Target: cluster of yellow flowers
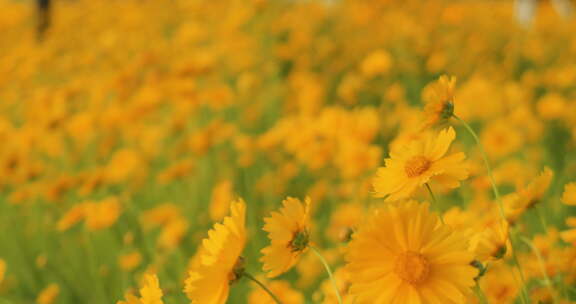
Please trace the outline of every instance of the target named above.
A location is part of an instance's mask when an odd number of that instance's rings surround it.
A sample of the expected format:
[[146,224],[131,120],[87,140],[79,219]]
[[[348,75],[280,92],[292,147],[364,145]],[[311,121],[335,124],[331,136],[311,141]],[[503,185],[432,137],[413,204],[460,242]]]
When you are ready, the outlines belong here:
[[90,303],[147,304],[178,303],[214,304],[233,303],[347,303],[519,303],[576,304],[576,113],[576,20],[560,18],[552,0],[534,2],[533,22],[516,23],[514,1],[392,0],[342,0],[324,1],[240,0],[52,1],[50,24],[39,40],[34,30],[37,13],[31,1],[0,0],[0,303]]

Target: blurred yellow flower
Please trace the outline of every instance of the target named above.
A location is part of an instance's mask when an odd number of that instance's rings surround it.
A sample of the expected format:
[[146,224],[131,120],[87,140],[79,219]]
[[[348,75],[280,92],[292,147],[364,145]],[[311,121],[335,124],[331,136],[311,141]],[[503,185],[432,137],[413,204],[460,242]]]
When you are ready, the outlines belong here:
[[6,273],[6,262],[2,259],[0,259],[0,287],[4,281],[4,280]]
[[467,168],[463,161],[465,157],[464,153],[460,152],[445,156],[445,155],[456,135],[452,127],[442,131],[436,136],[428,136],[420,140],[416,140],[412,141],[399,151],[391,151],[390,158],[385,160],[385,167],[379,168],[373,181],[373,185],[376,197],[386,197],[386,201],[393,201],[410,197],[417,188],[431,181],[436,181],[448,188],[455,188],[460,185],[460,181],[466,179],[468,176]]
[[163,294],[162,290],[160,289],[158,277],[154,274],[146,274],[144,278],[144,283],[140,290],[141,300],[141,304],[163,304],[162,298]]
[[515,222],[521,214],[523,214],[526,210],[535,206],[536,204],[540,203],[546,192],[553,178],[553,173],[551,169],[546,166],[541,173],[529,184],[516,192],[508,196],[509,200],[504,199],[505,205],[505,209],[506,215],[510,222]]
[[141,264],[142,258],[141,254],[137,251],[134,251],[129,253],[119,256],[118,261],[119,266],[125,271],[131,271],[133,270]]
[[365,57],[360,66],[360,70],[365,77],[369,78],[377,76],[386,73],[390,68],[392,64],[392,58],[389,53],[384,50],[376,50]]
[[509,225],[507,221],[499,220],[494,221],[482,231],[473,236],[470,242],[470,250],[475,253],[477,259],[482,262],[502,259],[508,251],[507,247],[508,245],[508,235]]
[[88,202],[84,203],[85,213],[85,222],[86,226],[89,230],[94,231],[98,230],[105,229],[115,224],[122,210],[120,202],[118,198],[114,196],[100,200],[96,202]]
[[567,205],[576,206],[576,182],[572,182],[567,184],[564,186],[564,191],[562,195],[562,202]]
[[36,299],[36,303],[39,304],[50,304],[54,303],[60,292],[60,288],[57,283],[52,283],[43,289],[40,293]]
[[307,251],[310,241],[310,199],[306,198],[303,205],[298,199],[288,197],[283,202],[283,206],[278,212],[274,211],[270,216],[264,219],[265,224],[263,230],[268,232],[268,237],[271,241],[271,245],[261,250],[263,255],[261,261],[263,264],[263,268],[269,278],[273,278],[287,271],[296,264],[302,254]]
[[234,191],[232,182],[229,180],[224,180],[215,185],[212,191],[212,194],[210,204],[210,216],[213,221],[218,221],[222,219],[226,214],[226,213],[229,208],[230,203],[234,198]]

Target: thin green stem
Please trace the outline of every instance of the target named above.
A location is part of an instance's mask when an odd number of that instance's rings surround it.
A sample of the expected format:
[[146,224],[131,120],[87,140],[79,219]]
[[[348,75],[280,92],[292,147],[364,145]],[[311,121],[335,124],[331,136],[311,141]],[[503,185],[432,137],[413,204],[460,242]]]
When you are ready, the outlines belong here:
[[429,184],[427,183],[425,183],[425,185],[431,197],[434,204],[435,205],[437,205],[437,201],[435,196]]
[[429,184],[430,183],[425,183],[425,185],[432,199],[434,206],[438,209],[439,217],[442,223],[444,224],[444,222],[443,218],[442,213],[439,209],[438,202]]
[[[491,169],[488,159],[487,155],[481,142],[479,138],[476,133],[470,125],[463,120],[457,116],[453,114],[453,117],[460,122],[467,130],[474,139],[480,151],[484,161],[492,188],[494,195],[498,205],[500,215],[504,222],[507,220],[505,215],[503,203]],[[521,281],[522,287],[522,297],[523,303],[529,303],[525,280],[523,272],[518,259],[516,255],[516,250],[514,250],[514,242],[512,237],[510,231],[508,231],[508,237],[510,241],[512,249],[512,257],[515,264],[518,269]],[[505,229],[503,221],[501,224],[504,231]]]
[[242,275],[247,278],[254,282],[258,285],[278,304],[282,304],[279,299],[275,296],[271,290],[269,289],[262,283],[253,276],[250,274],[246,272],[245,271]]
[[327,273],[328,273],[330,279],[334,289],[336,295],[338,300],[338,304],[343,304],[341,296],[339,292],[337,284],[332,272],[327,262],[317,249],[314,247],[310,246],[311,250],[313,251],[323,264]]
[[482,290],[478,281],[476,281],[475,290],[477,296],[481,304],[487,304],[488,302],[486,296]]
[[538,205],[534,206],[535,211],[538,217],[543,229],[543,232],[546,233],[547,231],[547,225],[546,220],[541,211]]
[[549,290],[553,299],[553,303],[557,303],[557,298],[555,294],[553,286],[549,276],[548,276],[544,262],[544,260],[540,252],[537,247],[535,247],[531,241],[527,238],[521,236],[521,240],[531,248],[537,258],[543,276],[547,287]]

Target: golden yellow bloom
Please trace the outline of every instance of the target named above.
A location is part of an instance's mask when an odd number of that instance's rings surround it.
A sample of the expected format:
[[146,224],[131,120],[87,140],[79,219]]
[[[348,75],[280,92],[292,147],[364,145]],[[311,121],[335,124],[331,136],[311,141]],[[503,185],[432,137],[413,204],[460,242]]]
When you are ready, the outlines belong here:
[[49,304],[54,303],[60,292],[60,289],[58,285],[54,283],[52,283],[42,290],[38,296],[36,300],[36,304]]
[[140,290],[141,300],[141,304],[163,304],[162,297],[163,293],[159,286],[159,282],[158,277],[154,274],[147,274],[144,278],[144,283]]
[[6,272],[6,262],[2,259],[0,259],[0,286],[1,286],[4,280]]
[[185,283],[185,291],[188,297],[193,303],[204,304],[225,304],[228,297],[230,285],[239,279],[243,271],[243,258],[240,256],[244,248],[246,242],[245,215],[246,208],[245,203],[241,200],[231,203],[231,215],[224,218],[222,224],[217,223],[208,233],[208,238],[204,239],[198,253],[198,258],[192,265],[189,271],[189,275]]
[[562,202],[567,205],[576,206],[576,182],[572,182],[565,185],[563,194],[562,195]]
[[481,288],[486,295],[488,303],[514,303],[514,301],[518,295],[520,288],[518,283],[518,275],[516,272],[516,268],[512,268],[508,264],[500,262],[501,263],[493,263],[486,273],[480,281]]
[[506,196],[503,200],[505,204],[506,217],[513,223],[523,212],[539,203],[543,197],[550,184],[553,177],[553,173],[551,169],[546,166],[543,171],[529,184],[515,193]]
[[561,237],[563,241],[576,245],[576,217],[568,217],[566,220],[566,225],[570,228],[561,232],[560,233],[560,237]]
[[133,252],[127,254],[121,255],[118,259],[118,263],[121,268],[126,271],[130,271],[134,269],[139,266],[142,260],[142,258],[141,254],[137,251],[133,251]]
[[126,301],[118,301],[117,304],[163,304],[162,298],[163,294],[162,290],[160,289],[158,277],[154,274],[145,274],[143,280],[141,288],[139,289],[140,297],[139,298],[131,293],[126,293],[125,296]]
[[121,211],[121,205],[117,197],[112,196],[97,202],[90,202],[84,203],[85,213],[85,223],[87,228],[92,231],[103,229],[107,228],[113,225],[117,220],[120,215]]
[[507,221],[502,220],[498,220],[493,222],[481,232],[473,236],[470,243],[470,248],[475,254],[477,259],[483,262],[486,261],[497,260],[503,258],[507,252],[508,235],[509,225]]
[[231,202],[234,198],[234,191],[232,182],[229,180],[224,180],[220,182],[213,188],[212,193],[209,211],[210,211],[210,216],[212,220],[216,221],[220,220],[225,216]]
[[367,78],[374,77],[386,73],[390,68],[392,64],[392,58],[389,53],[384,50],[376,50],[365,57],[360,66],[360,70],[363,75]]
[[456,78],[443,75],[436,81],[428,85],[423,91],[422,96],[425,103],[424,111],[426,119],[424,123],[424,127],[429,127],[451,118],[454,111],[454,89],[456,81]]
[[158,245],[163,248],[170,249],[176,248],[181,241],[185,235],[188,229],[188,221],[184,217],[180,216],[177,218],[172,220],[166,224],[164,226],[160,235],[158,239]]
[[65,231],[79,222],[84,218],[85,213],[85,209],[83,204],[80,204],[73,207],[61,217],[61,218],[57,223],[56,227],[58,231]]
[[464,303],[465,297],[470,291],[478,271],[470,264],[473,260],[473,254],[467,251],[467,240],[447,225],[441,223],[435,214],[430,213],[428,204],[410,201],[396,206],[390,205],[374,214],[353,236],[346,255],[347,269],[350,274],[350,294],[356,297],[356,303]]
[[268,232],[268,236],[271,241],[271,245],[261,250],[263,254],[261,260],[263,264],[263,270],[267,272],[268,277],[272,278],[284,273],[294,266],[299,259],[302,253],[306,251],[309,245],[310,223],[310,199],[306,198],[303,205],[298,199],[289,197],[283,201],[283,206],[279,212],[272,212],[270,216],[264,219],[265,223],[263,230]]
[[466,179],[468,176],[467,166],[463,163],[465,156],[463,152],[456,153],[446,156],[445,155],[455,137],[455,133],[454,128],[450,127],[442,131],[436,136],[429,136],[420,140],[413,141],[406,145],[403,149],[396,151],[391,151],[390,158],[385,160],[385,166],[378,169],[373,184],[376,197],[387,197],[386,201],[392,201],[407,198],[419,187],[430,181],[436,181],[448,188],[455,188],[460,185],[460,181]]

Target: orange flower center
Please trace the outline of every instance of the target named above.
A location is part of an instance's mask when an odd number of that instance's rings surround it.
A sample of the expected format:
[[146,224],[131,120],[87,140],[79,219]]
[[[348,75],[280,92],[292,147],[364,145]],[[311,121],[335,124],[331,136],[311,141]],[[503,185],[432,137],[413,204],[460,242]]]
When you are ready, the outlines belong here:
[[429,169],[431,165],[431,162],[426,158],[422,156],[415,156],[407,161],[405,165],[405,171],[408,177],[413,178],[411,177],[416,177],[421,175]]
[[427,259],[420,254],[411,251],[407,251],[399,255],[396,259],[394,271],[402,280],[410,284],[415,285],[419,284],[423,282],[429,277],[430,269],[430,265]]

